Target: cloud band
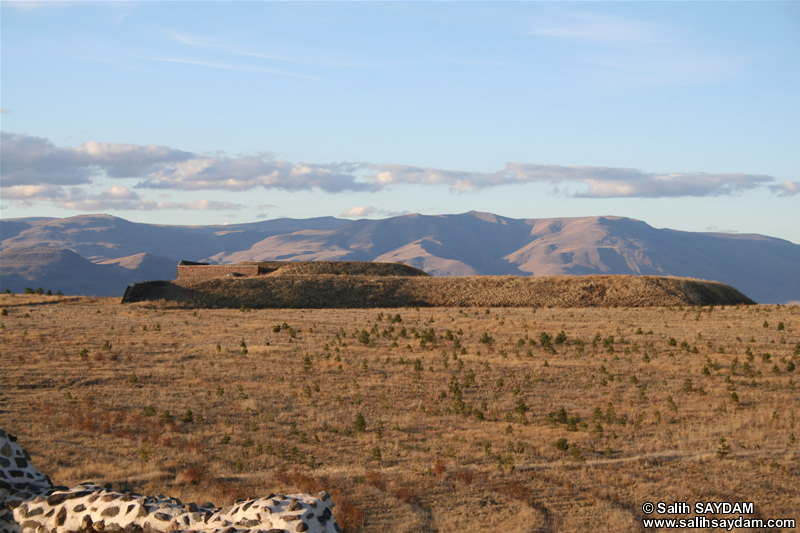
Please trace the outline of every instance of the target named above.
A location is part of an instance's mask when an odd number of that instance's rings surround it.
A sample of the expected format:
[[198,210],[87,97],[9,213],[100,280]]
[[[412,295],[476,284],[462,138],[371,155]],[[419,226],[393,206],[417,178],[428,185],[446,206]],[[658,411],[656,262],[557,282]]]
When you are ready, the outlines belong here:
[[[113,209],[234,209],[243,205],[215,201],[172,203],[146,200],[135,191],[116,185],[99,194],[87,194],[85,187],[105,179],[138,179],[135,190],[156,189],[182,191],[246,191],[259,188],[291,191],[318,190],[328,193],[373,192],[404,185],[445,186],[453,192],[467,193],[493,187],[532,183],[573,184],[578,186],[571,196],[585,198],[649,198],[722,196],[762,187],[780,196],[796,195],[800,190],[800,181],[779,181],[772,176],[737,173],[656,173],[627,168],[553,165],[513,162],[496,172],[468,172],[395,164],[355,163],[304,164],[279,160],[269,153],[240,156],[192,153],[164,146],[87,142],[78,147],[60,147],[43,138],[3,132],[0,145],[0,184],[4,197],[24,206],[40,201],[49,201],[66,208],[82,210]],[[348,212],[347,216],[362,215]]]

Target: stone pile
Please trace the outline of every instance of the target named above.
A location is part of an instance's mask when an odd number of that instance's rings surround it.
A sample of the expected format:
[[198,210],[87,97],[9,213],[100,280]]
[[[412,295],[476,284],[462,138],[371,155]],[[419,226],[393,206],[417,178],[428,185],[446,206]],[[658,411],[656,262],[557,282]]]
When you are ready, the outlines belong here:
[[90,483],[83,483],[72,488],[53,486],[49,478],[31,466],[29,456],[16,443],[14,437],[0,429],[0,533],[190,533],[288,533],[292,532],[331,533],[340,531],[332,516],[333,503],[326,491],[313,496],[306,494],[270,495],[265,498],[240,501],[231,506],[219,508],[210,503],[199,505],[160,495],[149,497],[127,491],[119,492]]
[[16,438],[0,428],[0,533],[15,533],[21,531],[12,514],[11,509],[52,489],[53,485],[49,477],[38,471],[30,462],[30,457],[16,442]]

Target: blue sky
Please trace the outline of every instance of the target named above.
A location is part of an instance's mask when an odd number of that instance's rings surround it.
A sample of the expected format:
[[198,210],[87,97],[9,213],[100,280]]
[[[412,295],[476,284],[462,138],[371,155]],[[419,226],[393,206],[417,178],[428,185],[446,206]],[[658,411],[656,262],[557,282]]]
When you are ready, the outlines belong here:
[[2,2],[2,178],[2,218],[107,213],[142,222],[200,224],[250,222],[268,218],[327,216],[380,218],[405,213],[441,214],[480,210],[517,218],[604,215],[636,217],[654,226],[686,230],[761,233],[800,243],[800,2],[59,2]]

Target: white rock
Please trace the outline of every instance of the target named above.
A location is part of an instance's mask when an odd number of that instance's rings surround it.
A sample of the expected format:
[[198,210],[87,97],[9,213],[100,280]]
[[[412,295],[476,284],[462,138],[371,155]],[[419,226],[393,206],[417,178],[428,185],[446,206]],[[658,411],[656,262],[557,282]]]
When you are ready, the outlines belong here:
[[[84,483],[67,490],[53,486],[49,478],[30,464],[28,454],[17,445],[15,438],[0,429],[0,533],[36,533],[40,526],[56,533],[85,530],[89,519],[93,525],[102,521],[106,531],[118,528],[119,532],[151,530],[162,533],[184,533],[191,531],[206,533],[251,533],[276,528],[313,533],[332,533],[340,531],[332,516],[333,503],[326,492],[316,495],[294,494],[244,501],[217,511],[195,504],[185,504],[175,498],[169,498],[160,494],[155,497],[146,497],[138,494],[117,492],[89,483]],[[13,515],[5,510],[9,503],[13,508]],[[197,506],[197,511],[186,511],[193,505]]]

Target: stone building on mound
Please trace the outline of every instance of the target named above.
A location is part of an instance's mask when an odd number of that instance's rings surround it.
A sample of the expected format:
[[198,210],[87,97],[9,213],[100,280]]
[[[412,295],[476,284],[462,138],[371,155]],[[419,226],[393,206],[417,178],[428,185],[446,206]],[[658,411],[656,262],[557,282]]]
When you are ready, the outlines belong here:
[[429,276],[426,272],[406,264],[395,262],[349,261],[245,261],[241,263],[214,265],[208,263],[182,260],[177,264],[177,280],[203,279],[225,277],[248,277],[272,274],[302,276],[331,275],[364,276]]
[[182,260],[177,264],[177,279],[186,279],[213,278],[225,276],[254,276],[266,274],[275,271],[277,267],[273,266],[266,262],[262,262],[250,261],[237,264],[212,265],[208,263]]

